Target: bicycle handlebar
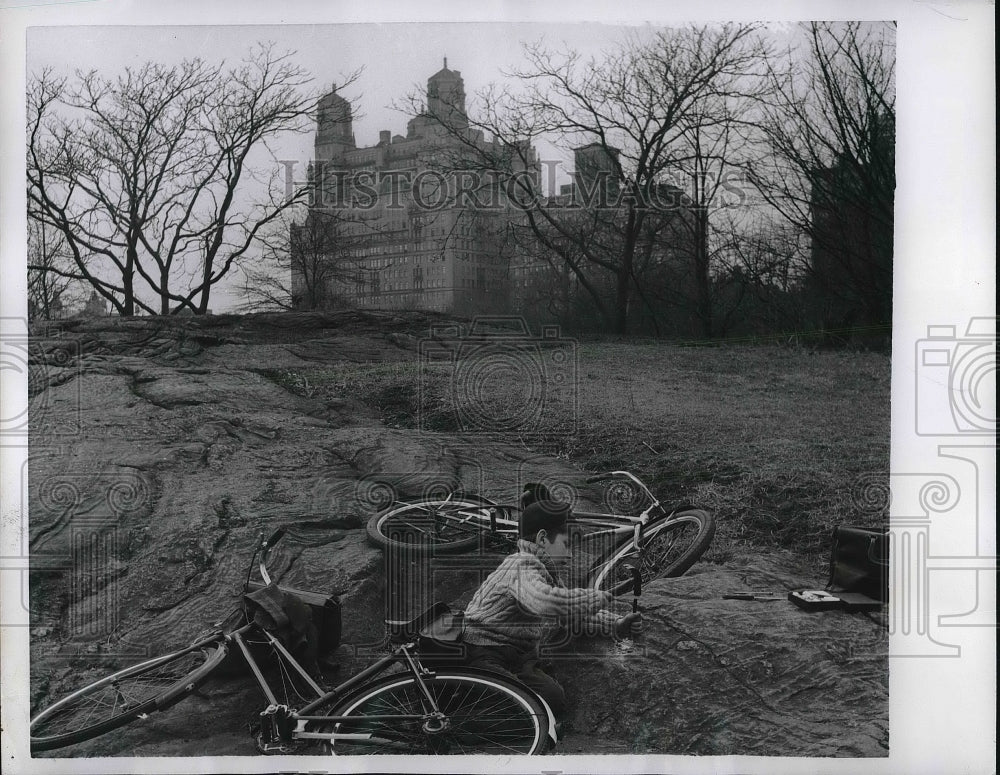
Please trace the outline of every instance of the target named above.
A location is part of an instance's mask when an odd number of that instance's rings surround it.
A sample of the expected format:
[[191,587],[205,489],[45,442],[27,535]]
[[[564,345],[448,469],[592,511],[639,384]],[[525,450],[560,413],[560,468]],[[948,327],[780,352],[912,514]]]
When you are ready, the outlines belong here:
[[267,570],[266,564],[269,551],[287,532],[286,526],[279,526],[267,539],[262,541],[260,549],[261,549],[259,569],[263,582],[268,586],[271,582],[271,578]]

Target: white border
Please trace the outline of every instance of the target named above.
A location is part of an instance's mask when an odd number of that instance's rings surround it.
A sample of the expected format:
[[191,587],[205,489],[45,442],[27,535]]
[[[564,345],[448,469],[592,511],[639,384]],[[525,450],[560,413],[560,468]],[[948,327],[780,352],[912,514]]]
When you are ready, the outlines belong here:
[[[28,25],[147,24],[324,23],[378,21],[566,21],[570,6],[573,19],[603,21],[847,18],[898,20],[899,126],[893,389],[893,471],[935,470],[936,444],[913,435],[913,348],[931,323],[963,327],[971,315],[995,315],[995,190],[994,5],[980,2],[937,4],[892,2],[659,4],[578,2],[571,4],[514,2],[360,3],[333,6],[317,2],[173,2],[167,8],[135,2],[36,3],[0,0],[0,72],[3,76],[0,134],[0,257],[3,280],[0,317],[25,317],[23,258],[25,208],[23,179],[25,30]],[[884,760],[811,760],[740,757],[549,757],[535,761],[482,762],[493,772],[750,772],[883,773],[993,772],[995,764],[995,629],[968,629],[951,633],[962,646],[961,658],[891,660],[891,756]],[[28,762],[18,732],[25,724],[26,671],[27,628],[9,628],[2,633],[3,768],[5,772],[150,772],[260,772],[324,770],[332,766],[355,768],[359,765],[302,758],[271,758],[48,760]],[[3,556],[18,554],[21,449],[0,447]],[[413,769],[414,760],[380,759],[369,764],[384,771]],[[438,771],[467,771],[470,762],[433,761]],[[7,379],[2,400],[25,394],[26,386]],[[2,589],[4,611],[17,608],[18,589]],[[980,504],[979,519],[992,519],[990,502]],[[985,491],[995,493],[995,468]]]

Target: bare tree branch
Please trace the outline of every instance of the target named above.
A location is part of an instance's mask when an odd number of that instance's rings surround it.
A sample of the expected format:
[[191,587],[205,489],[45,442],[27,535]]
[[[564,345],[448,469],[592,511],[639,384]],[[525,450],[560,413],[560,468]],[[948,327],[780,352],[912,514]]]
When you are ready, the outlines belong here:
[[201,314],[208,311],[212,289],[256,249],[260,234],[305,196],[305,191],[284,191],[274,170],[261,178],[254,164],[269,139],[284,133],[306,131],[317,98],[308,91],[309,78],[288,53],[280,54],[264,43],[235,66],[211,65],[195,58],[172,68],[152,62],[109,78],[97,72],[77,73],[72,83],[44,71],[29,83],[27,177],[29,217],[61,232],[79,275],[114,305],[118,314],[131,315],[140,309],[165,314],[185,308]]

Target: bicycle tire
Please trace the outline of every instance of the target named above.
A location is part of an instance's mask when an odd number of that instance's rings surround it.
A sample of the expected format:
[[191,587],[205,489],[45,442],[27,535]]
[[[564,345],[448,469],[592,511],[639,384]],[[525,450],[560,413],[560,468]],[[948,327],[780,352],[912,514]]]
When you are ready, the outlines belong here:
[[[714,517],[704,510],[689,509],[674,513],[661,520],[655,521],[645,527],[640,545],[638,560],[643,586],[654,579],[681,576],[691,568],[709,547],[714,537],[716,526]],[[630,561],[634,564],[637,558],[630,543],[616,552],[596,573],[592,586],[596,589],[604,589],[616,596],[630,593],[634,585],[631,576],[623,572],[622,567]]]
[[[459,669],[442,669],[421,677],[450,724],[445,731],[432,732],[416,721],[381,720],[337,722],[332,730],[342,733],[371,733],[379,736],[373,740],[336,740],[329,743],[329,752],[334,755],[389,754],[468,754],[533,755],[546,749],[549,739],[549,718],[544,706],[531,690],[501,676],[479,671]],[[413,674],[407,673],[388,676],[361,688],[340,702],[331,715],[376,715],[388,713],[422,713],[425,698]]]
[[189,648],[142,662],[114,673],[75,691],[39,712],[30,722],[30,750],[34,753],[63,747],[88,740],[125,725],[145,715],[171,706],[196,690],[220,664],[228,652],[227,645],[220,643],[213,648],[207,647]]
[[405,551],[414,554],[445,553],[460,553],[472,550],[479,545],[484,526],[477,520],[470,524],[466,515],[457,515],[449,519],[449,512],[481,508],[492,505],[489,501],[473,496],[463,496],[450,500],[423,500],[397,506],[372,517],[366,525],[366,531],[370,543],[384,550]]

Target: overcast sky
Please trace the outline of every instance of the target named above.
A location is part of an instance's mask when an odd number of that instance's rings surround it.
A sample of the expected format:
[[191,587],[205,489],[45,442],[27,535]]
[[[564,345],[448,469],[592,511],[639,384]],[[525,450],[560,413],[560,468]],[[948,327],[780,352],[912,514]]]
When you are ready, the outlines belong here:
[[[651,29],[646,25],[583,23],[547,24],[391,23],[324,25],[161,26],[39,27],[27,30],[27,59],[30,72],[47,66],[70,75],[75,69],[97,69],[109,75],[148,61],[172,63],[198,56],[211,62],[240,60],[257,41],[273,41],[279,51],[295,51],[294,59],[315,78],[314,87],[324,91],[356,69],[365,68],[359,80],[344,92],[360,115],[354,126],[358,146],[375,145],[380,129],[405,135],[407,116],[398,109],[409,93],[425,91],[427,78],[442,68],[445,56],[450,69],[461,71],[468,99],[489,83],[504,81],[503,71],[523,63],[521,43],[543,40],[554,49],[569,48],[593,54],[615,47],[626,35]],[[312,139],[286,137],[276,148],[303,162],[309,158]]]

